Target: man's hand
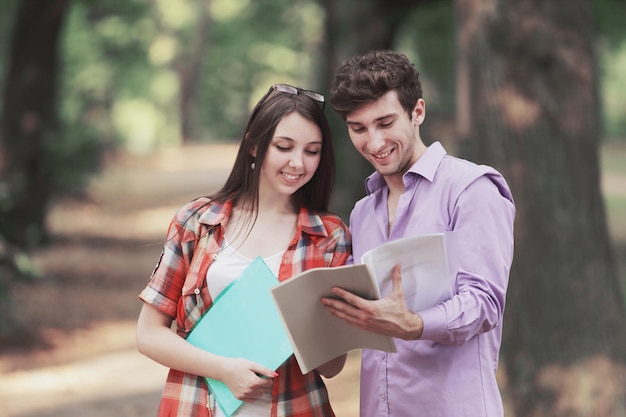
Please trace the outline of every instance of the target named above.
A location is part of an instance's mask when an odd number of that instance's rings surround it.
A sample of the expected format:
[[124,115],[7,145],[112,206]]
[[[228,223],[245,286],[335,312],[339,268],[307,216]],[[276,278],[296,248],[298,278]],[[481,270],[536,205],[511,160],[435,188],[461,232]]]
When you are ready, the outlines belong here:
[[396,265],[392,271],[392,292],[379,300],[367,300],[340,288],[334,287],[332,292],[343,300],[324,297],[321,301],[333,315],[340,318],[353,325],[365,330],[407,340],[416,340],[421,336],[423,329],[423,322],[420,316],[409,311],[406,305],[402,284],[400,265]]

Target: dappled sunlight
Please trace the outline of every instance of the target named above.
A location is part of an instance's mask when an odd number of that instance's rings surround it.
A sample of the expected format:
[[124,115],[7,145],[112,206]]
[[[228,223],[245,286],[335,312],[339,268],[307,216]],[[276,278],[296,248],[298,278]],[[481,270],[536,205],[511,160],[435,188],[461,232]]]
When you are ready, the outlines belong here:
[[[0,358],[0,416],[52,416],[81,415],[95,416],[80,404],[92,402],[102,404],[108,401],[115,405],[124,398],[134,398],[149,393],[154,396],[149,411],[144,414],[122,414],[126,415],[155,415],[159,394],[165,377],[166,369],[139,354],[135,347],[135,321],[121,321],[95,322],[87,329],[76,329],[71,332],[46,328],[43,332],[52,349],[29,352],[5,352]],[[73,407],[83,409],[82,413],[72,414],[54,410]],[[106,410],[111,407],[100,407]]]
[[157,5],[159,13],[159,18],[163,20],[164,23],[170,27],[176,28],[180,28],[184,27],[194,20],[196,16],[195,9],[187,2],[174,2],[167,0],[158,0],[155,4]]
[[626,91],[626,77],[623,76],[626,71],[626,41],[622,41],[621,46],[610,53],[604,52],[601,56],[603,64],[604,77],[601,78],[601,98],[603,102],[603,109],[608,137],[622,135],[626,127],[626,108],[624,105],[624,91]]
[[113,123],[125,138],[126,147],[132,151],[140,154],[148,152],[155,148],[158,143],[168,137],[172,137],[172,134],[163,134],[172,130],[164,123],[159,110],[150,100],[144,99],[122,99],[114,104],[112,114]]
[[153,41],[148,50],[148,55],[152,64],[158,66],[169,64],[175,57],[177,47],[175,38],[167,35],[158,35]]
[[201,144],[181,147],[173,147],[161,150],[153,155],[153,167],[169,172],[182,171],[192,169],[199,169],[212,170],[219,169],[230,170],[233,164],[238,148],[238,144]]
[[[0,402],[3,415],[39,415],[43,412],[52,410],[73,404],[98,400],[99,402],[115,400],[119,397],[132,396],[160,391],[166,376],[167,369],[144,357],[134,350],[114,352],[63,365],[12,373],[0,379]],[[156,412],[157,404],[156,400],[151,414]]]
[[[601,184],[601,189],[605,199],[609,231],[613,243],[619,248],[624,248],[626,244],[626,165],[626,149],[623,145],[611,144],[606,144],[601,150],[601,163],[602,167]],[[626,253],[622,253],[621,258],[625,257]],[[625,286],[626,284],[626,276],[623,280]],[[620,262],[625,265],[624,261]]]
[[249,6],[250,0],[239,0],[235,1],[231,0],[214,0],[210,2],[209,8],[212,16],[215,20],[225,22],[232,20],[238,16]]
[[537,101],[529,99],[521,92],[516,90],[510,86],[505,86],[497,94],[495,107],[501,109],[505,122],[512,128],[519,131],[522,131],[534,125],[542,115],[542,109],[539,108]]
[[156,239],[161,240],[165,237],[167,226],[178,208],[184,201],[180,205],[162,206],[148,209],[119,212],[93,205],[82,206],[60,206],[51,212],[49,219],[50,231],[54,234],[66,234],[79,235],[83,237],[97,237],[115,239],[136,239],[139,235],[143,239],[152,240]]
[[159,103],[166,105],[166,103],[171,102],[178,94],[178,81],[174,72],[165,69],[156,73],[150,85],[150,95]]

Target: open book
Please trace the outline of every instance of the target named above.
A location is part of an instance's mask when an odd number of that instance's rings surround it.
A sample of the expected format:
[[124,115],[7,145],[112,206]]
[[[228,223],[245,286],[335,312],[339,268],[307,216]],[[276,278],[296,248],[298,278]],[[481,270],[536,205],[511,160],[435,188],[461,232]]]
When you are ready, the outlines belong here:
[[273,287],[271,291],[302,373],[306,373],[334,358],[351,350],[364,348],[392,352],[396,351],[393,338],[359,329],[330,314],[320,301],[321,297],[335,297],[331,287],[340,287],[367,299],[378,299],[392,291],[391,270],[398,263],[402,265],[402,282],[408,308],[414,312],[431,307],[451,297],[454,278],[448,271],[448,262],[444,234],[435,234],[403,238],[380,246],[364,254],[362,258],[363,263],[332,268],[316,268],[305,271]]
[[331,290],[335,285],[368,299],[380,299],[378,287],[366,265],[348,265],[333,268],[329,267],[310,269],[283,282],[272,288],[272,294],[288,335],[301,371],[305,374],[335,357],[354,349],[366,348],[393,352],[397,351],[392,337],[377,334],[357,328],[330,314],[320,301],[321,297],[335,297]]

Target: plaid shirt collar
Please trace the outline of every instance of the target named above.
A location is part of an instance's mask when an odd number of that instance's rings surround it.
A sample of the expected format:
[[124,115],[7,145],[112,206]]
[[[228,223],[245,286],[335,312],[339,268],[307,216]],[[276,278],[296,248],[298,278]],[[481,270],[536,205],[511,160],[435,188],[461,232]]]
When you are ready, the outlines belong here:
[[[210,227],[214,227],[223,224],[227,223],[232,211],[233,204],[233,200],[229,200],[224,203],[212,202],[207,209],[200,217],[198,221]],[[321,217],[304,207],[301,207],[298,216],[298,226],[301,227],[303,232],[312,235],[316,235],[324,237],[327,237],[327,232]]]

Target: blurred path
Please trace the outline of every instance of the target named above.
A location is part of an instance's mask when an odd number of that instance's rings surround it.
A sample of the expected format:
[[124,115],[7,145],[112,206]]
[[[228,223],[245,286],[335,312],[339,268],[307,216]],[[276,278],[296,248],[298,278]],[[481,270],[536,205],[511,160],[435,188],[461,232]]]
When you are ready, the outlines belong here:
[[[230,145],[203,145],[162,151],[150,156],[122,156],[110,162],[104,172],[93,181],[89,189],[90,202],[65,201],[57,205],[49,216],[54,245],[36,253],[36,262],[51,278],[36,285],[19,284],[13,293],[26,323],[38,326],[50,346],[29,351],[7,353],[0,356],[0,417],[150,417],[155,415],[167,369],[138,354],[135,345],[135,321],[141,305],[136,296],[144,286],[160,252],[167,226],[176,209],[195,197],[211,193],[223,183],[235,157],[236,149]],[[358,412],[358,352],[353,352],[343,374],[327,382],[338,417],[356,417]]]

